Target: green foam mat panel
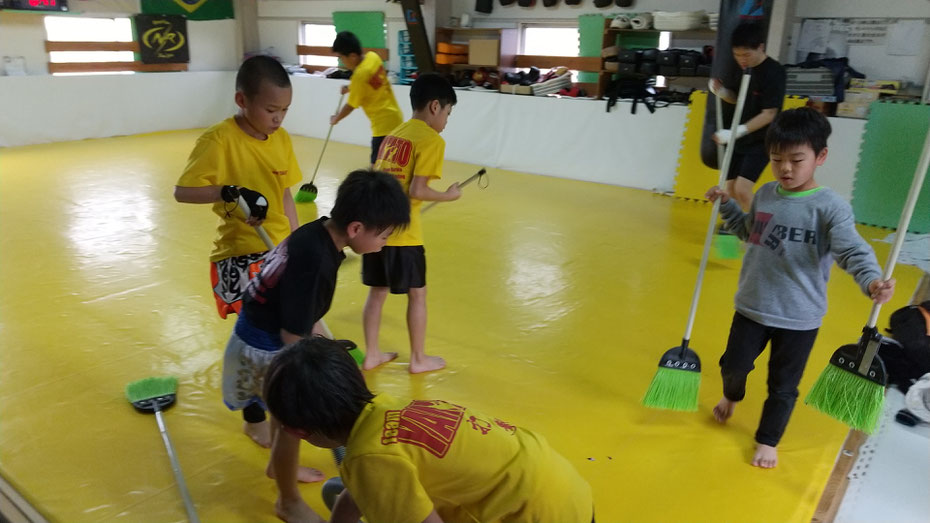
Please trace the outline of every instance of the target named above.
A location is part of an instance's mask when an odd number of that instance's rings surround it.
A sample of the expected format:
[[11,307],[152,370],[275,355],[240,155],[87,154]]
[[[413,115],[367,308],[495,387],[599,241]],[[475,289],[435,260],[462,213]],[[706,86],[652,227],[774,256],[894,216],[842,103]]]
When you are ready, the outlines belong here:
[[386,48],[385,17],[383,12],[378,11],[368,12],[361,11],[357,12],[333,12],[332,15],[336,32],[346,31],[350,31],[358,37],[362,46],[368,48]]
[[[869,119],[866,125],[854,183],[852,205],[857,222],[896,229],[910,187],[930,124],[930,106],[902,103],[873,102],[870,107]],[[923,184],[908,230],[915,233],[930,233],[930,176]],[[830,154],[845,154],[841,151],[831,150]]]
[[[605,16],[598,14],[590,14],[578,16],[579,36],[579,56],[584,57],[599,57],[601,53],[603,38]],[[598,82],[598,74],[591,72],[580,72],[578,82]]]

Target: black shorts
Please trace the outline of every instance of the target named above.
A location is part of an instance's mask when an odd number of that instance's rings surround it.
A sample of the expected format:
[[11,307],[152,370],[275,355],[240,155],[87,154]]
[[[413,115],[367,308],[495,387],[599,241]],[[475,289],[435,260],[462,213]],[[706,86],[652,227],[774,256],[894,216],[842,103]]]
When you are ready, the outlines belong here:
[[727,180],[732,180],[739,176],[755,183],[763,172],[769,161],[769,156],[761,147],[757,150],[753,150],[744,152],[734,151],[733,155],[727,176]]
[[425,250],[423,246],[386,246],[380,252],[364,254],[362,258],[362,281],[366,286],[375,287],[389,287],[392,294],[407,294],[410,288],[421,288],[426,286],[425,278],[426,273]]
[[379,136],[375,137],[372,137],[371,144],[371,149],[370,162],[372,166],[376,163],[378,154],[381,144],[385,138],[385,136]]

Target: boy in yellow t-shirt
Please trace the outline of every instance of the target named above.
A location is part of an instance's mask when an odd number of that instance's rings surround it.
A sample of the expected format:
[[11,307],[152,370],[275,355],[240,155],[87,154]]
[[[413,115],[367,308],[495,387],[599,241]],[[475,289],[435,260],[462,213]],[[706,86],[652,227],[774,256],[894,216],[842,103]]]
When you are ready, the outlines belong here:
[[350,114],[355,108],[362,107],[371,122],[372,136],[370,161],[373,166],[376,160],[376,156],[384,137],[403,122],[403,116],[395,98],[380,57],[374,52],[363,53],[359,39],[352,32],[344,31],[337,34],[331,49],[337,54],[347,68],[353,71],[349,86],[342,86],[342,94],[349,93],[348,101],[330,120],[331,125],[335,125]]
[[458,199],[461,193],[457,183],[452,184],[445,192],[439,192],[429,187],[430,180],[441,178],[445,143],[439,133],[444,129],[456,99],[455,93],[448,81],[436,74],[422,74],[412,85],[410,91],[411,103],[414,111],[412,119],[392,131],[385,139],[378,153],[374,168],[393,175],[399,180],[411,199],[411,218],[409,227],[392,234],[382,252],[363,255],[362,272],[363,283],[371,288],[364,307],[363,318],[366,352],[363,368],[369,370],[396,358],[397,352],[381,352],[378,339],[382,309],[388,293],[408,295],[407,320],[411,350],[409,372],[418,373],[438,370],[446,366],[442,357],[425,355],[426,316],[426,261],[420,215],[421,201],[450,201]]
[[[338,343],[322,338],[302,339],[284,349],[269,365],[262,394],[272,415],[282,424],[282,430],[321,448],[334,448],[344,444],[347,452],[340,468],[345,487],[332,508],[332,521],[357,521],[363,516],[368,523],[391,522],[440,522],[445,521],[590,523],[593,519],[593,491],[568,460],[556,452],[540,434],[442,400],[398,400],[382,394],[372,395],[354,361]],[[286,521],[323,521],[304,503],[299,510],[278,515]],[[324,487],[324,492],[340,484],[336,478]]]
[[[289,187],[301,181],[302,175],[293,151],[290,136],[281,126],[292,99],[292,88],[287,72],[276,59],[266,56],[255,56],[244,61],[237,74],[235,99],[239,113],[211,127],[200,136],[174,189],[174,197],[180,203],[211,204],[213,213],[220,217],[211,257],[211,282],[219,314],[223,319],[230,313],[239,313],[242,306],[242,297],[250,277],[257,273],[268,249],[251,225],[262,224],[275,244],[279,243],[300,225]],[[244,413],[246,433],[261,446],[271,447],[270,433],[263,409],[245,408]],[[252,217],[248,222],[236,207],[240,194],[252,209]]]

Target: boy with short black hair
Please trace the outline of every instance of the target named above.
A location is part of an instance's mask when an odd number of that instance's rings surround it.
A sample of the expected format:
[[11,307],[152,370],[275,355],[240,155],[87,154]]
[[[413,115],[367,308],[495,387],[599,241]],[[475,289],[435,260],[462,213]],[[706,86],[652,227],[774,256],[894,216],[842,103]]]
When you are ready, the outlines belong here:
[[[781,109],[786,87],[786,73],[784,67],[765,53],[765,29],[757,22],[743,22],[737,26],[732,34],[731,46],[733,56],[740,69],[751,68],[751,78],[743,113],[735,132],[736,144],[727,177],[727,193],[737,201],[744,211],[748,210],[752,199],[753,187],[769,161],[768,151],[764,147],[766,129]],[[711,79],[709,88],[714,94],[730,104],[736,104],[738,86],[724,86],[720,79]],[[727,144],[732,138],[730,128],[716,131],[713,139],[719,144]]]
[[440,192],[429,187],[429,181],[441,178],[445,143],[440,135],[457,100],[454,90],[447,80],[436,74],[421,74],[411,86],[410,93],[414,116],[386,137],[379,151],[375,167],[396,177],[409,195],[411,210],[410,226],[393,234],[381,252],[363,255],[362,266],[363,283],[371,288],[364,307],[363,318],[366,352],[363,368],[369,370],[397,358],[397,352],[381,352],[378,339],[382,309],[388,293],[408,295],[407,322],[411,349],[410,374],[438,370],[446,366],[442,357],[425,355],[426,320],[426,261],[420,213],[422,201],[450,201],[458,199],[461,193],[457,183],[453,183],[446,191]]
[[[587,523],[593,521],[593,501],[591,488],[566,459],[557,453],[541,435],[459,405],[439,400],[402,400],[370,392],[353,359],[332,340],[317,338],[302,340],[284,349],[269,365],[263,392],[270,410],[286,432],[323,448],[346,447],[346,454],[340,469],[346,487],[333,506],[331,521],[357,521],[363,516],[368,523],[467,521],[494,522],[505,521]],[[308,507],[303,521],[323,521]]]
[[[250,277],[258,270],[267,248],[251,226],[262,223],[274,243],[279,242],[299,226],[295,205],[289,187],[301,181],[302,175],[295,156],[289,134],[281,126],[292,100],[292,87],[287,72],[277,60],[268,56],[254,56],[242,62],[236,77],[235,101],[239,109],[238,114],[211,127],[200,136],[174,189],[174,198],[181,203],[211,204],[213,212],[221,218],[211,257],[211,282],[219,314],[222,318],[240,311],[242,294]],[[253,212],[248,222],[236,208],[239,195],[243,196]]]
[[736,202],[717,186],[708,190],[706,197],[711,200],[722,199],[721,211],[727,228],[748,243],[735,298],[735,312],[725,352],[720,360],[724,395],[712,411],[718,422],[723,423],[732,415],[736,404],[744,398],[747,375],[754,367],[753,363],[771,340],[771,353],[768,372],[768,394],[755,438],[757,446],[751,465],[772,469],[777,463],[776,447],[786,427],[798,395],[797,388],[826,309],[826,285],[833,260],[853,277],[864,293],[877,303],[886,303],[894,293],[894,279],[884,280],[872,248],[857,232],[850,204],[829,188],[819,186],[814,179],[814,172],[826,159],[830,124],[823,115],[806,107],[784,111],[772,123],[767,133],[765,146],[769,152],[776,181],[765,184],[756,192],[749,213],[744,213]]
[[356,35],[348,31],[344,31],[337,34],[331,49],[352,72],[350,84],[341,88],[341,94],[350,93],[346,103],[330,120],[330,125],[335,125],[350,114],[355,108],[362,107],[371,122],[372,134],[370,164],[375,165],[376,156],[384,137],[403,122],[403,116],[395,98],[381,59],[377,53],[370,51],[364,54],[359,40]]
[[[248,285],[242,309],[226,348],[223,367],[223,400],[229,408],[236,410],[255,406],[263,412],[262,381],[268,364],[284,345],[312,335],[312,328],[328,311],[335,291],[338,269],[345,256],[342,251],[346,246],[361,254],[379,251],[393,230],[409,224],[409,202],[399,183],[390,175],[377,171],[359,170],[350,173],[340,185],[330,219],[325,217],[301,226],[269,252],[261,271]],[[276,480],[280,493],[277,505],[279,511],[300,510],[302,502],[295,481],[319,481],[324,477],[315,469],[298,468],[299,440],[277,430],[277,423],[272,419],[270,440],[272,444],[271,460],[266,472]]]

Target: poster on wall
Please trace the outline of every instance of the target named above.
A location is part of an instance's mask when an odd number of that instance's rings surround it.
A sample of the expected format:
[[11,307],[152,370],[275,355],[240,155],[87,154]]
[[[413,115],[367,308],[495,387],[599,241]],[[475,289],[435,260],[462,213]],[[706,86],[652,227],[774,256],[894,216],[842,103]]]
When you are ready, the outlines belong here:
[[181,15],[190,20],[206,20],[229,19],[234,18],[233,0],[141,0],[141,14],[166,14]]
[[189,63],[189,57],[186,18],[176,15],[148,15],[142,14],[133,16],[137,40],[139,44],[141,61],[146,64],[167,63]]

